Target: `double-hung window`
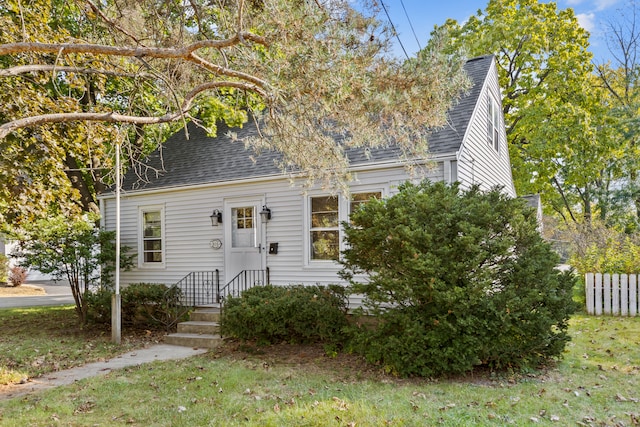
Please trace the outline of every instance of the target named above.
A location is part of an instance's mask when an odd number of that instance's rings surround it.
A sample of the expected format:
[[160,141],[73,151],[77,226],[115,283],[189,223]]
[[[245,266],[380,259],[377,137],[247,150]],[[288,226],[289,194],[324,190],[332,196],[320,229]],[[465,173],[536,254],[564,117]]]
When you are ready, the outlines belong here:
[[162,266],[164,262],[164,209],[161,207],[143,207],[140,211],[141,232],[139,250],[139,266]]
[[373,191],[375,192],[370,192],[356,193],[352,194],[350,205],[349,215],[354,212],[362,205],[372,199],[381,199],[381,191]]
[[493,147],[497,153],[499,150],[500,120],[500,111],[499,106],[497,102],[492,95],[488,95],[488,145]]
[[311,197],[310,237],[310,260],[338,260],[340,251],[339,212],[339,198],[335,196],[324,196],[320,197]]
[[335,261],[339,260],[342,240],[342,230],[340,225],[342,221],[348,221],[349,215],[361,205],[373,198],[381,198],[382,191],[369,191],[371,192],[352,193],[350,200],[335,196],[324,196],[310,197],[309,222],[309,261]]

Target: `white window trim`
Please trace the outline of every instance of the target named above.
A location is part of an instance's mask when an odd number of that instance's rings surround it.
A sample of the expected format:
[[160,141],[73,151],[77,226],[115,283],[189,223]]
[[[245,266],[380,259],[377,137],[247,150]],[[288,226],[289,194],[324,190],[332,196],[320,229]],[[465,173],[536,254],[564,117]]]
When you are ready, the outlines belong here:
[[[165,213],[165,205],[146,205],[144,206],[139,206],[138,211],[138,268],[145,269],[164,269],[166,261],[166,244]],[[155,262],[144,262],[144,213],[149,212],[153,212],[155,211],[159,211],[161,220],[161,237],[160,237],[162,244],[162,262],[157,263]]]
[[[318,191],[308,193],[304,198],[303,220],[304,224],[303,230],[304,230],[303,242],[304,252],[304,264],[303,268],[333,270],[341,265],[336,260],[315,260],[311,259],[311,226],[310,222],[311,208],[311,199],[315,197],[325,197],[330,196],[330,194]],[[347,199],[342,195],[338,193],[338,210],[339,232],[339,243],[341,253],[346,247],[342,223],[348,221],[350,208],[351,198]],[[383,199],[389,194],[387,187],[377,186],[364,186],[350,189],[352,194],[375,192],[380,192]]]
[[[500,151],[500,130],[501,124],[500,103],[496,99],[489,91],[488,94],[488,112],[487,117],[489,125],[491,126],[490,131],[488,128],[488,145],[492,148],[494,152],[499,153]],[[497,122],[493,119],[497,119]]]

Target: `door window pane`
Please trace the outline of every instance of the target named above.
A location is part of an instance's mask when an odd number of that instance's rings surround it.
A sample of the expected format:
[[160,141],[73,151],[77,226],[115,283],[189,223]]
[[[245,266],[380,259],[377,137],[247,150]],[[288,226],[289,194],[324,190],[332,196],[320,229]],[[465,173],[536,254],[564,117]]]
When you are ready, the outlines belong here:
[[255,212],[254,207],[241,207],[239,208],[232,208],[232,247],[236,248],[249,247],[256,247]]

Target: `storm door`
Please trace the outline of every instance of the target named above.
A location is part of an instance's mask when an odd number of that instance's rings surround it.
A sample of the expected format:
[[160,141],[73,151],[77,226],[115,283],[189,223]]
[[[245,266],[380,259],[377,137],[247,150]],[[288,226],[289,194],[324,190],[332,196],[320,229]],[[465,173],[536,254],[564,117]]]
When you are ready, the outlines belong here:
[[224,221],[226,246],[225,255],[225,281],[228,282],[241,272],[245,270],[264,270],[264,248],[262,230],[259,213],[260,199],[229,202],[226,204],[225,215],[230,220]]

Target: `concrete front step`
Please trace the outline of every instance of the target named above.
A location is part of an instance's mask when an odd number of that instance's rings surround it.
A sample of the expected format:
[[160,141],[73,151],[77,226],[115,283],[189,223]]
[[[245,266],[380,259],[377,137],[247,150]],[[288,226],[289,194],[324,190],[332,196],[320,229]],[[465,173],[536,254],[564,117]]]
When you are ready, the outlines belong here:
[[192,320],[190,321],[182,322],[177,325],[177,332],[180,333],[208,334],[219,334],[220,330],[220,326],[218,322],[210,321],[200,321]]
[[188,347],[197,348],[216,348],[222,341],[221,336],[216,334],[179,333],[176,333],[165,336],[165,343],[168,344]]
[[190,320],[193,321],[216,322],[220,322],[220,313],[219,309],[202,309],[198,308],[190,314]]
[[220,330],[220,306],[208,306],[206,307],[197,307],[190,315],[190,321],[182,322],[177,325],[177,333],[169,334],[165,339],[165,343],[175,345],[198,348],[214,348],[219,345],[222,339],[219,334]]

